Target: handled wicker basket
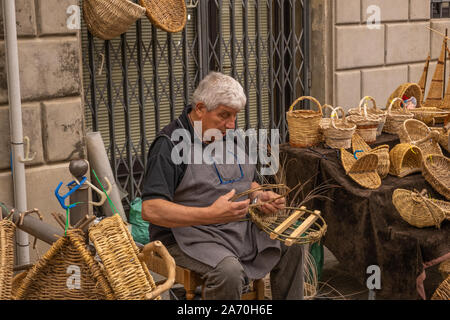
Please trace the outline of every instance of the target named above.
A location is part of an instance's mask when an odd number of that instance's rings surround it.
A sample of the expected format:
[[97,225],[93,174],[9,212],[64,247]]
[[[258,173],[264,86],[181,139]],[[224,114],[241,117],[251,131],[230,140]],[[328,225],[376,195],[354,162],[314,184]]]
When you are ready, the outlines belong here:
[[437,154],[441,155],[443,154],[438,142],[438,134],[433,132],[426,124],[421,121],[414,119],[409,119],[404,121],[397,133],[400,139],[400,143],[406,143],[415,145],[421,149],[423,158],[431,154]]
[[171,33],[175,33],[181,31],[185,26],[187,19],[187,10],[185,0],[139,0],[140,4],[146,9],[146,14],[151,23],[157,27],[163,30]]
[[370,101],[372,102],[372,108],[368,109],[365,110],[367,110],[367,114],[373,116],[378,117],[380,118],[380,122],[378,123],[376,136],[380,136],[382,133],[383,128],[386,120],[386,116],[387,116],[386,110],[383,110],[377,107],[376,102],[374,98],[370,96],[365,96],[365,97],[361,99],[359,106],[356,108],[349,109],[348,114],[351,115],[357,115],[364,116],[364,112],[362,108],[362,105],[367,106],[367,102]]
[[12,283],[13,277],[14,255],[15,229],[16,229],[15,223],[8,219],[1,219],[2,217],[1,208],[0,211],[0,277],[0,300],[10,300],[12,297]]
[[389,174],[400,177],[404,177],[413,173],[420,172],[422,169],[422,154],[421,150],[417,147],[413,145],[407,144],[397,144],[389,153],[390,160],[391,164]]
[[362,137],[366,142],[370,144],[375,142],[378,134],[379,127],[384,124],[385,118],[378,115],[368,113],[366,100],[371,97],[364,97],[360,102],[358,112],[356,113],[354,108],[352,112],[349,111],[348,121],[353,123],[357,125],[356,133]]
[[93,35],[104,40],[110,40],[120,35],[128,30],[130,26],[143,16],[146,10],[142,7],[129,0],[83,0],[83,15],[88,29]]
[[341,161],[347,175],[357,183],[365,188],[372,189],[376,189],[381,186],[381,179],[377,171],[378,165],[378,155],[371,153],[365,153],[357,159],[350,153],[341,147],[340,151],[341,157]]
[[378,155],[378,164],[377,171],[381,178],[385,178],[388,174],[391,166],[390,162],[389,149],[389,145],[381,145],[373,149],[371,149],[369,145],[356,133],[352,137],[352,149],[354,154],[365,153],[372,153]]
[[436,191],[442,195],[448,200],[450,200],[450,159],[442,155],[429,155],[423,159],[422,174],[426,180],[433,188]]
[[[306,96],[302,96],[294,101],[286,115],[290,137],[289,142],[292,147],[299,147],[303,148],[315,146],[323,139],[320,130],[320,124],[323,114],[321,105],[314,97]],[[299,102],[305,100],[309,100],[314,102],[318,106],[318,111],[308,110],[294,110],[295,105]]]
[[420,228],[435,226],[436,228],[440,228],[441,223],[446,219],[450,219],[448,212],[444,210],[443,206],[436,202],[438,200],[430,199],[427,195],[426,189],[420,193],[413,191],[402,189],[396,189],[393,194],[392,201],[403,220],[413,226]]
[[[351,147],[351,140],[354,133],[356,129],[356,125],[348,122],[345,116],[345,111],[340,107],[335,108],[337,109],[333,109],[331,116],[331,123],[329,127],[324,130],[325,143],[330,147],[338,149],[342,148],[347,149]],[[338,117],[337,111],[341,111],[342,117],[340,120]],[[338,118],[338,120],[335,119]]]
[[[320,121],[319,128],[320,126],[320,131],[322,135],[322,138],[324,138],[323,135],[325,130],[329,128],[331,124],[331,113],[332,113],[334,109],[331,105],[326,104],[322,106],[323,117]],[[330,115],[330,117],[326,117],[326,110],[329,109],[331,110]]]
[[[401,126],[405,120],[411,119],[415,116],[406,110],[403,100],[399,98],[394,98],[388,108],[386,119],[386,122],[383,128],[383,131],[390,134],[397,134]],[[400,101],[400,106],[399,111],[392,111],[393,104]]]

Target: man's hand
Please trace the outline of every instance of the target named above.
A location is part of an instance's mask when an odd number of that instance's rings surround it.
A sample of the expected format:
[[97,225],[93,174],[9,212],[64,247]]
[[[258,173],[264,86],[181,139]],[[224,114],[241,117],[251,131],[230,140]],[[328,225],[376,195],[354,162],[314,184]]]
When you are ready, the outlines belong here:
[[254,196],[258,198],[258,202],[266,202],[276,198],[279,198],[276,200],[272,202],[263,204],[263,205],[259,207],[260,211],[266,214],[273,214],[280,210],[285,208],[285,205],[286,201],[284,197],[280,198],[280,195],[274,192],[270,191],[265,191],[263,192],[259,192]]
[[248,211],[250,199],[238,202],[233,202],[229,200],[236,194],[234,189],[226,194],[218,198],[209,208],[211,212],[210,217],[217,223],[224,223],[228,222],[237,221],[245,217]]

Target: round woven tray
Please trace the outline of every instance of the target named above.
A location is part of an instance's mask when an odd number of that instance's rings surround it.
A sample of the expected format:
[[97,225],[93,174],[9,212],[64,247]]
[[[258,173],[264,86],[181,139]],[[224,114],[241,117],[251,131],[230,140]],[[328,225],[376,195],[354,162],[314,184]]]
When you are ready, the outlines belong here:
[[406,143],[414,145],[420,148],[422,152],[422,156],[426,157],[431,154],[437,154],[441,155],[443,154],[438,142],[438,134],[432,131],[426,124],[421,121],[414,119],[409,119],[404,121],[397,133],[399,136],[401,143]]
[[370,147],[357,133],[352,136],[352,149],[354,153],[357,157],[364,153],[375,153],[378,157],[378,164],[377,171],[381,178],[385,178],[388,174],[390,169],[391,163],[390,165],[389,146],[387,145],[382,145],[372,149]]
[[449,276],[441,283],[434,293],[431,299],[432,300],[450,300],[450,276]]
[[[7,219],[2,219],[0,222],[0,300],[8,300],[12,298],[12,284],[13,276],[15,237],[15,230],[16,226],[11,220]],[[0,210],[0,219],[1,217],[1,208]]]
[[398,144],[389,152],[390,162],[391,164],[389,174],[400,177],[404,177],[410,174],[422,171],[422,155],[421,151],[418,147],[408,144]]
[[403,219],[408,223],[413,226],[421,228],[434,226],[439,229],[441,224],[447,217],[446,211],[432,199],[428,198],[425,190],[420,193],[403,189],[396,189],[393,194],[392,200],[395,207]]
[[[386,119],[386,122],[383,128],[383,131],[390,134],[397,134],[401,126],[405,120],[411,119],[415,116],[406,110],[404,103],[402,99],[396,97],[392,101],[388,108]],[[393,106],[398,100],[401,107],[399,109],[393,110]]]
[[448,200],[450,200],[450,159],[442,155],[430,155],[424,158],[423,163],[422,173],[424,177],[427,181],[433,188],[436,191],[442,195]]
[[344,149],[342,147],[340,150],[341,157],[341,161],[347,175],[348,175],[357,183],[365,188],[372,189],[376,189],[381,186],[381,180],[380,176],[377,171],[378,165],[378,155],[371,153],[364,153],[357,158],[359,159],[355,159],[354,156]]
[[163,30],[171,33],[175,33],[183,30],[185,26],[187,19],[187,10],[186,5],[184,0],[139,0],[139,2],[146,10],[146,14],[151,23],[157,27]]
[[84,20],[90,32],[95,36],[105,40],[110,40],[120,35],[128,30],[130,26],[143,16],[146,10],[142,7],[128,0],[83,0],[83,12]]
[[[331,124],[324,131],[325,142],[329,147],[338,149],[342,148],[347,149],[351,147],[351,140],[354,133],[356,129],[356,125],[348,122],[345,116],[345,111],[340,107],[338,107],[332,111],[331,118]],[[339,120],[337,112],[340,111],[342,116]]]

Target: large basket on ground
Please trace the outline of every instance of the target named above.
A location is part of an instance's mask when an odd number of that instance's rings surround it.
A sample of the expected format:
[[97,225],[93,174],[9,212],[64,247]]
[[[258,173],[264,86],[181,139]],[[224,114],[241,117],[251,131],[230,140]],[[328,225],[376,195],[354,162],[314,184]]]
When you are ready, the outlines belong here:
[[439,286],[436,290],[432,296],[431,300],[450,300],[450,276],[448,276]]
[[146,10],[132,1],[126,0],[83,0],[83,14],[87,27],[92,34],[104,40],[110,40],[120,35],[128,30],[130,26],[143,16]]
[[348,114],[351,115],[358,115],[362,116],[364,115],[362,107],[362,104],[367,107],[367,102],[370,101],[372,102],[372,108],[367,108],[367,113],[370,115],[375,116],[380,118],[380,120],[377,126],[377,131],[376,135],[377,137],[381,135],[383,128],[385,124],[387,114],[386,111],[381,109],[377,107],[376,102],[374,98],[370,96],[365,96],[360,102],[359,107],[357,108],[349,109]]
[[373,149],[357,134],[352,135],[352,149],[355,156],[358,157],[364,153],[372,153],[378,155],[378,164],[377,171],[381,178],[385,178],[388,175],[390,168],[389,145],[382,145]]
[[[294,101],[286,115],[289,132],[289,142],[292,147],[303,147],[301,148],[315,146],[323,139],[320,130],[320,125],[322,118],[322,106],[314,97],[306,96],[302,96]],[[309,100],[314,102],[318,108],[318,111],[310,110],[293,110],[297,103],[304,100]]]
[[435,200],[428,197],[426,190],[424,190],[420,193],[416,191],[412,191],[403,189],[396,189],[393,194],[392,200],[395,207],[403,219],[411,225],[420,228],[435,226],[436,228],[440,228],[441,223],[446,219],[450,219],[447,212],[440,203]]
[[[356,129],[356,125],[348,122],[345,116],[345,111],[340,107],[338,107],[332,111],[331,118],[331,122],[329,126],[324,130],[324,134],[325,142],[329,147],[338,149],[342,148],[347,149],[351,147],[351,140],[354,133]],[[342,113],[342,118],[338,119],[338,111]]]
[[139,2],[146,10],[146,14],[151,23],[157,27],[165,31],[172,33],[178,32],[184,29],[187,19],[187,10],[186,5],[184,0],[139,0]]
[[422,154],[420,149],[414,145],[406,144],[398,144],[389,152],[390,162],[391,163],[389,173],[394,176],[403,177],[418,172],[422,171]]
[[[7,300],[11,299],[12,295],[12,290],[13,270],[14,262],[15,230],[16,226],[11,220],[7,219],[2,219],[0,222],[0,300]],[[0,210],[0,220],[2,217],[1,208]]]
[[20,274],[21,279],[16,280],[19,286],[15,290],[15,299],[24,300],[90,300],[115,299],[113,293],[104,273],[85,244],[86,240],[81,231],[76,229],[67,230],[67,235],[57,240],[46,253],[28,272]]
[[443,148],[449,152],[450,152],[450,148],[449,143],[450,142],[449,138],[450,130],[448,130],[444,128],[436,128],[434,127],[430,129],[438,132],[438,142],[442,148]]
[[448,200],[450,200],[450,159],[442,155],[429,155],[423,159],[422,173],[427,182],[433,187],[433,189],[442,195]]
[[364,141],[370,144],[375,142],[377,137],[378,133],[379,126],[384,125],[385,118],[378,115],[373,114],[369,114],[367,110],[367,105],[365,102],[366,97],[360,101],[358,112],[352,112],[347,116],[347,120],[352,123],[357,124],[356,133],[364,139]]
[[377,171],[378,165],[378,155],[371,153],[363,153],[357,160],[352,154],[345,150],[346,149],[341,148],[340,151],[341,157],[341,161],[347,175],[357,183],[365,188],[372,189],[376,189],[381,186],[381,179]]
[[[386,108],[390,107],[389,106],[395,98],[399,98],[402,100],[404,96],[408,97],[409,98],[413,97],[417,99],[417,104],[416,108],[420,108],[422,105],[423,98],[422,91],[419,85],[415,83],[405,83],[397,87],[397,88],[390,96],[386,104]],[[399,109],[401,108],[400,101],[397,100],[394,104],[392,108],[395,109]]]
[[401,143],[406,143],[410,144],[415,145],[421,149],[423,158],[431,154],[443,154],[438,142],[438,134],[432,131],[426,124],[421,121],[414,119],[409,119],[404,121],[399,130],[397,134],[398,134]]
[[[402,99],[396,97],[392,101],[388,108],[385,124],[383,128],[383,131],[390,134],[397,134],[399,130],[405,120],[411,119],[415,116],[406,110]],[[393,110],[392,108],[395,102],[399,102],[401,108]]]
[[116,299],[123,300],[133,300],[150,299],[161,300],[159,294],[169,288],[173,283],[173,278],[157,288],[142,255],[140,253],[132,237],[118,213],[112,216],[104,219],[98,223],[89,227],[89,238],[93,243],[103,266],[108,280],[113,291]]

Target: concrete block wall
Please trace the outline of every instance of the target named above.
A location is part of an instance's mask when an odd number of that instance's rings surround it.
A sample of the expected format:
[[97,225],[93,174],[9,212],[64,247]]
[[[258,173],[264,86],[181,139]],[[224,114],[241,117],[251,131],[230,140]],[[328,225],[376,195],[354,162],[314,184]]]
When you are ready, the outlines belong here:
[[[79,0],[15,0],[16,12],[22,106],[23,134],[29,137],[31,142],[31,152],[36,152],[36,158],[26,166],[27,208],[37,208],[43,213],[45,222],[56,225],[50,212],[63,212],[53,193],[59,182],[64,182],[61,193],[68,192],[64,185],[73,180],[68,169],[70,159],[86,158],[86,151],[84,137],[83,101],[82,96],[81,55],[80,34],[79,30],[69,28],[67,22],[71,14],[66,12],[69,6],[78,4]],[[7,79],[5,67],[5,49],[2,8],[0,4],[0,201],[14,207],[13,185],[10,166],[10,152],[9,113]],[[32,260],[45,253],[48,246],[38,241],[37,251],[31,251]]]
[[384,107],[390,94],[401,84],[405,82],[418,82],[422,73],[427,55],[431,54],[432,61],[430,65],[428,77],[428,88],[440,53],[443,37],[427,29],[428,26],[445,34],[445,28],[450,28],[450,19],[430,19],[430,0],[337,0],[330,3],[332,12],[331,25],[333,29],[333,43],[330,54],[333,58],[333,71],[330,75],[333,79],[333,91],[330,102],[337,106],[341,106],[347,109],[357,107],[361,98],[366,95],[374,97],[379,106]]

